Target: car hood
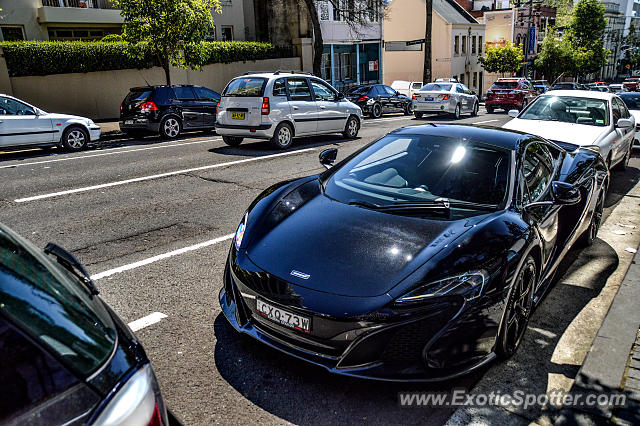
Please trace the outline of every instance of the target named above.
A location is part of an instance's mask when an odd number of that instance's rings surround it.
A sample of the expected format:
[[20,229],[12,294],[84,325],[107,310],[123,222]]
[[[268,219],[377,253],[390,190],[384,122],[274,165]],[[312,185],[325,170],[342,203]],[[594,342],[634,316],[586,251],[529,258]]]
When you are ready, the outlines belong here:
[[63,121],[72,120],[78,120],[86,122],[90,120],[89,118],[78,116],[65,114],[53,113],[44,113],[43,117],[54,120],[59,120]]
[[[344,296],[363,297],[377,296],[385,293],[438,252],[454,241],[482,219],[476,217],[453,221],[447,220],[434,220],[383,213],[341,203],[331,199],[317,191],[308,191],[308,185],[319,185],[315,180],[304,185],[298,192],[307,195],[283,197],[279,205],[292,204],[292,212],[285,217],[279,212],[280,208],[276,206],[261,223],[255,225],[256,233],[247,248],[247,255],[256,266],[284,280],[310,289]],[[288,199],[298,199],[298,204],[294,206]]]
[[584,146],[593,144],[609,132],[609,126],[602,127],[580,124],[534,120],[526,120],[515,118],[502,126],[503,128],[525,132],[548,139]]

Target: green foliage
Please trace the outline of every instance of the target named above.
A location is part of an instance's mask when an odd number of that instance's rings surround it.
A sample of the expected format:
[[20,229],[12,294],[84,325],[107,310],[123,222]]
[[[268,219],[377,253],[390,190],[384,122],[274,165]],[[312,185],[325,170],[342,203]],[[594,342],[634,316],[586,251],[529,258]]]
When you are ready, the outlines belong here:
[[571,22],[573,15],[573,6],[574,8],[573,0],[544,0],[543,4],[556,8],[556,26],[560,27],[564,27],[568,26]]
[[581,0],[575,5],[573,18],[569,26],[568,36],[574,51],[574,55],[576,70],[578,74],[586,74],[598,72],[602,66],[606,64],[610,52],[604,48],[604,33],[607,22],[604,16],[605,10],[604,5],[597,0]]
[[573,47],[566,35],[561,37],[554,28],[550,28],[547,32],[543,41],[537,58],[535,61],[535,67],[542,72],[548,81],[553,82],[561,73],[573,74],[575,70],[576,66],[574,55]]
[[494,46],[486,45],[485,56],[479,58],[480,61],[484,68],[487,72],[502,73],[510,73],[518,71],[522,66],[524,55],[521,48],[508,41],[504,46]]
[[[125,69],[142,69],[160,65],[157,57],[147,44],[141,43],[134,45],[124,42],[3,42],[2,46],[10,76],[14,77],[66,73],[102,71]],[[277,48],[267,43],[231,41],[233,42],[205,42],[189,45],[184,52],[185,59],[197,67],[215,63],[227,63],[237,61],[259,60],[291,56],[291,51]]]
[[189,61],[190,57],[182,53],[191,49],[191,45],[199,43],[205,39],[213,30],[214,26],[212,11],[221,12],[220,0],[114,0],[115,6],[121,9],[121,14],[124,19],[123,30],[124,39],[131,43],[146,43],[158,59],[165,71],[167,84],[170,84],[169,65],[187,68],[197,68],[198,64]]
[[122,35],[118,34],[109,34],[105,36],[99,41],[104,42],[122,42],[123,40]]

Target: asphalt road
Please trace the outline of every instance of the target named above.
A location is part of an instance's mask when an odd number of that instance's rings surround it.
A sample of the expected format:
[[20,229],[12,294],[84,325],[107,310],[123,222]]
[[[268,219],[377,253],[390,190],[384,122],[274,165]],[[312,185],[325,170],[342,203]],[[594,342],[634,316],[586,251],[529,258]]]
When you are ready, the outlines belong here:
[[[136,331],[151,359],[169,407],[185,424],[238,423],[282,423],[329,424],[362,422],[394,424],[445,423],[454,410],[449,408],[410,410],[397,407],[397,392],[407,390],[446,390],[455,387],[472,387],[490,369],[456,381],[433,385],[395,385],[337,377],[236,335],[223,319],[217,299],[230,238],[249,203],[266,187],[285,179],[317,173],[323,169],[316,159],[323,148],[338,147],[340,159],[397,127],[435,122],[448,122],[448,118],[434,116],[419,120],[401,115],[389,115],[377,120],[366,119],[357,139],[345,140],[339,135],[298,139],[289,151],[274,153],[266,142],[247,141],[237,148],[228,147],[214,134],[193,133],[177,141],[165,142],[155,139],[110,141],[79,153],[46,153],[40,150],[0,153],[0,221],[42,247],[51,240],[71,250],[93,273],[103,297],[127,323],[159,311],[167,317]],[[638,158],[632,158],[633,168],[614,180],[608,210],[615,206],[617,197],[638,181]],[[478,117],[465,117],[458,122],[500,126],[509,120],[505,113],[484,114],[484,107]]]

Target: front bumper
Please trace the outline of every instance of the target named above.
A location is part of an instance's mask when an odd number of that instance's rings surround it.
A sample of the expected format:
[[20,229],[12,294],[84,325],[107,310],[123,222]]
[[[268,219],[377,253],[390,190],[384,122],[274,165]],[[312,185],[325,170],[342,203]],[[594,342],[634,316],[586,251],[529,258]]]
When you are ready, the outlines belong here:
[[[428,309],[397,314],[380,311],[350,319],[332,318],[323,314],[303,313],[311,317],[312,329],[309,334],[287,328],[255,314],[257,297],[271,304],[301,313],[300,309],[275,301],[284,294],[292,294],[301,299],[307,298],[312,291],[285,282],[262,271],[254,276],[269,278],[265,282],[258,284],[262,291],[258,292],[251,273],[234,263],[233,247],[224,274],[224,285],[218,296],[222,310],[229,323],[239,332],[248,335],[275,349],[294,357],[324,368],[332,373],[361,378],[388,381],[407,381],[424,382],[448,380],[468,373],[487,364],[495,358],[493,352],[467,357],[465,361],[452,366],[442,366],[450,359],[459,359],[460,348],[473,346],[459,340],[461,329],[461,312],[465,310],[462,302],[443,301],[430,305]],[[265,295],[265,284],[272,291],[280,288],[280,296],[273,294]]]
[[99,126],[95,125],[89,127],[90,141],[94,142],[99,140],[101,136],[101,129]]

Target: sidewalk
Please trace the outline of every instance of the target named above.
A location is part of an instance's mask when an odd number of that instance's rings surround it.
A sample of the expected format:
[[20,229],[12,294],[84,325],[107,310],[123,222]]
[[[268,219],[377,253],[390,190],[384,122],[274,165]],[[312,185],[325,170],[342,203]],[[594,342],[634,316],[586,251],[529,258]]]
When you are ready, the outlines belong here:
[[120,130],[118,121],[106,121],[102,122],[98,121],[96,123],[101,129],[101,140],[109,140],[119,138],[125,136]]
[[640,424],[640,253],[636,253],[633,260],[585,359],[580,369],[570,392],[573,395],[584,395],[595,392],[609,394],[623,393],[627,397],[624,407],[564,407],[555,423],[556,425],[579,424],[600,424],[608,422],[623,425]]

